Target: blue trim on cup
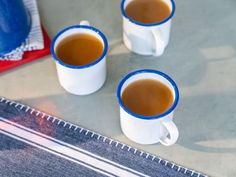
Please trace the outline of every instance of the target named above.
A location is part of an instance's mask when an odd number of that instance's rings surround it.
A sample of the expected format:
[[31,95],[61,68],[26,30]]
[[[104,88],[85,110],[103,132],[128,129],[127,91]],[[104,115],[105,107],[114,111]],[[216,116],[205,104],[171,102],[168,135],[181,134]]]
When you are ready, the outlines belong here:
[[126,15],[125,8],[124,9],[125,1],[127,0],[122,0],[120,8],[121,8],[121,12],[123,16],[124,17],[130,21],[131,22],[137,25],[147,27],[155,26],[160,25],[166,22],[171,19],[174,15],[176,7],[175,6],[174,0],[170,0],[172,4],[172,11],[170,15],[165,19],[162,21],[157,23],[153,23],[147,24],[141,23],[132,19]]
[[[96,64],[102,60],[106,55],[108,50],[108,44],[107,40],[105,36],[101,31],[96,28],[91,26],[81,25],[75,25],[66,28],[57,33],[57,34],[53,39],[50,47],[51,53],[55,61],[64,66],[70,68],[74,69],[78,69],[87,68],[92,66]],[[104,45],[104,49],[102,54],[98,59],[91,63],[85,65],[81,65],[81,66],[67,64],[62,61],[62,60],[57,57],[55,52],[54,49],[55,43],[59,36],[65,32],[69,30],[73,29],[75,28],[81,28],[90,30],[95,32],[99,35],[100,35],[103,41]]]
[[[147,69],[143,69],[145,70],[138,70],[130,73],[123,78],[120,82],[117,89],[117,98],[120,106],[129,114],[137,118],[148,120],[157,119],[161,118],[167,115],[173,111],[177,105],[179,100],[179,91],[177,86],[175,82],[167,75],[159,71],[155,70]],[[133,112],[128,109],[123,103],[121,97],[121,90],[123,86],[124,83],[130,78],[135,75],[141,74],[143,73],[151,73],[159,75],[163,77],[169,81],[173,87],[174,89],[175,95],[175,99],[171,107],[165,112],[164,113],[152,116],[143,116]]]

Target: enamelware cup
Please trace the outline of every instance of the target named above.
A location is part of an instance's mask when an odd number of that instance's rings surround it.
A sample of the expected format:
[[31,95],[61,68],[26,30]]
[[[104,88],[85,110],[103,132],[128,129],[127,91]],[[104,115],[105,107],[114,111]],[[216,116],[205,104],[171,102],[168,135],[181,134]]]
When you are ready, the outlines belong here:
[[148,24],[144,24],[133,20],[126,14],[125,9],[129,3],[133,1],[134,0],[122,0],[121,5],[121,10],[123,18],[123,41],[127,48],[132,51],[138,54],[145,55],[161,56],[164,52],[165,48],[169,42],[171,26],[171,19],[173,18],[175,11],[175,4],[173,0],[163,0],[169,7],[171,10],[171,12],[169,16],[161,22]]
[[[142,144],[152,144],[160,142],[162,144],[168,146],[173,145],[177,141],[179,134],[178,128],[173,121],[174,111],[177,105],[179,98],[179,93],[178,88],[174,81],[170,77],[163,73],[159,71],[145,69],[147,70],[141,70],[135,71],[129,74],[123,78],[119,84],[117,91],[117,97],[120,107],[120,120],[121,128],[124,134],[130,139],[135,142]],[[136,81],[142,79],[152,79],[157,80],[161,82],[167,86],[172,92],[174,99],[172,106],[165,112],[161,114],[152,116],[143,116],[129,110],[123,103],[121,98],[123,92],[128,85]]]
[[[106,71],[107,73],[106,64],[106,56],[108,49],[108,43],[106,38],[104,34],[99,30],[89,25],[89,22],[85,21],[81,21],[80,25],[71,26],[60,31],[54,38],[51,45],[51,52],[56,64],[57,71],[60,84],[65,90],[73,94],[78,95],[87,95],[92,93],[100,89],[103,85],[106,79]],[[56,52],[56,48],[59,43],[64,39],[69,36],[80,33],[84,33],[92,35],[97,38],[102,42],[104,49],[102,55],[93,62],[92,63],[80,66],[70,65],[65,63],[57,57]]]

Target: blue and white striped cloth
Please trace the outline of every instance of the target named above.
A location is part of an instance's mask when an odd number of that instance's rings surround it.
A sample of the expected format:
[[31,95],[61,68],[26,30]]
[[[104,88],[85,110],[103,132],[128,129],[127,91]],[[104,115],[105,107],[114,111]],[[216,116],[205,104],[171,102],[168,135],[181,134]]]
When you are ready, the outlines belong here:
[[17,60],[21,60],[23,57],[24,52],[29,51],[36,50],[40,50],[44,48],[44,43],[43,36],[41,28],[40,19],[37,4],[36,0],[22,0],[29,11],[31,16],[32,24],[31,30],[27,39],[23,42],[21,46],[15,49],[9,53],[5,54],[4,56],[0,56],[0,60],[12,60],[16,61]]
[[137,149],[92,131],[70,123],[20,103],[0,97],[0,176],[12,176],[57,177],[61,176],[66,177],[76,177],[80,176],[97,177],[107,176],[134,177],[145,177],[149,176],[156,177],[206,177],[206,175],[179,165],[143,151]]

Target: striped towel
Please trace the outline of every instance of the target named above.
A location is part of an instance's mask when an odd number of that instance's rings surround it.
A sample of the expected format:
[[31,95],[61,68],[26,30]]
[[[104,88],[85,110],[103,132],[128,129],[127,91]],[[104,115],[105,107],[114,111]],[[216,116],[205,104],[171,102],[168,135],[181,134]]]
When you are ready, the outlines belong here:
[[40,50],[44,48],[44,43],[43,36],[40,23],[40,19],[38,9],[36,0],[22,0],[29,11],[31,16],[32,24],[31,30],[27,39],[23,42],[21,46],[15,49],[9,53],[5,54],[4,56],[0,56],[0,61],[3,60],[11,60],[15,61],[17,60],[21,60],[23,57],[24,52],[29,51],[36,50]]
[[109,176],[118,177],[145,177],[149,176],[156,177],[207,177],[206,175],[188,168],[184,167],[172,162],[122,143],[110,138],[82,127],[75,125],[30,107],[21,103],[5,99],[0,96],[0,176],[3,177],[52,177],[76,177],[80,176],[97,177]]

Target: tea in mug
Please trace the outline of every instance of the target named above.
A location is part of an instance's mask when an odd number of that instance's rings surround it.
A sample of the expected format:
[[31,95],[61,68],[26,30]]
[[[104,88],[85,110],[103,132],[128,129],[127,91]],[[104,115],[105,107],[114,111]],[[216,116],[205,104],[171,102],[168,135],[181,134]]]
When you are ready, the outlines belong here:
[[127,16],[133,20],[144,24],[148,24],[157,23],[162,21],[170,16],[171,10],[168,5],[168,4],[163,1],[165,0],[133,0],[126,6],[125,11]]
[[171,89],[160,81],[152,79],[143,79],[134,82],[128,85],[124,90],[121,97],[122,97],[122,101],[125,106],[131,111],[137,114],[144,116],[150,116],[159,115],[165,112],[172,106],[174,98]]
[[79,66],[86,65],[91,63],[97,60],[102,55],[104,48],[102,41],[98,38],[90,34],[82,33],[78,33],[80,34],[74,34],[65,38],[60,42],[56,48],[56,54],[59,59],[65,63],[70,65]]

